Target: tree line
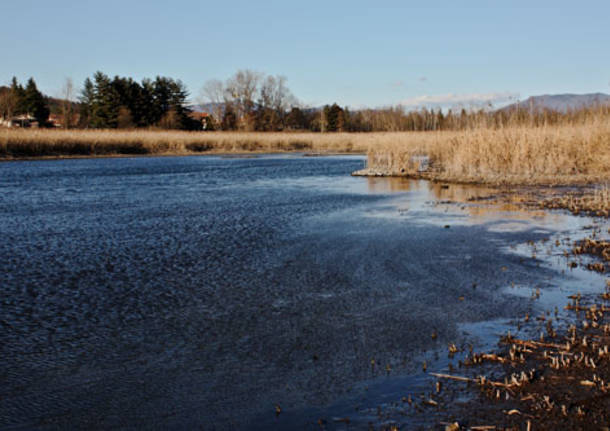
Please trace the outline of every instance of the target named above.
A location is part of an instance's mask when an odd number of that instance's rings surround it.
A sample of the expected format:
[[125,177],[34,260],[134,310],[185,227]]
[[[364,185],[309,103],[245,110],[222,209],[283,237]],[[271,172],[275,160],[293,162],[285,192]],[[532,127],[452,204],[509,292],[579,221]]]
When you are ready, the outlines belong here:
[[159,76],[153,80],[145,79],[139,83],[130,78],[116,76],[112,78],[101,72],[96,72],[92,77],[85,80],[77,101],[73,101],[73,85],[70,79],[66,81],[61,99],[46,97],[38,90],[34,79],[30,78],[24,88],[14,77],[9,87],[0,87],[0,116],[4,119],[17,119],[22,118],[24,122],[33,119],[39,127],[51,126],[49,119],[51,113],[61,120],[61,125],[66,128],[92,128],[99,129],[155,127],[166,129],[196,130],[201,128],[201,122],[191,117],[191,111],[187,105],[188,93],[185,86],[181,81]]
[[128,128],[157,127],[165,129],[181,129],[194,130],[199,128],[199,124],[188,115],[192,112],[187,105],[188,93],[185,86],[181,81],[159,76],[154,79],[143,79],[140,84],[131,78],[116,76],[112,79],[105,74],[98,71],[91,77],[85,80],[80,96],[80,126],[86,128]]
[[239,70],[225,81],[214,79],[205,82],[199,100],[207,115],[202,118],[194,114],[188,104],[189,93],[182,81],[160,76],[138,82],[130,77],[110,77],[99,71],[85,81],[76,102],[72,81],[67,79],[61,99],[47,98],[39,91],[33,78],[29,79],[24,88],[14,77],[9,87],[0,87],[0,117],[7,118],[26,116],[33,118],[41,126],[49,126],[49,112],[61,119],[61,125],[66,128],[122,129],[147,128],[194,130],[350,132],[461,130],[476,127],[501,127],[518,124],[529,125],[555,124],[582,120],[591,109],[563,113],[549,110],[507,109],[494,110],[490,109],[446,111],[423,108],[409,111],[400,105],[385,108],[350,110],[335,103],[318,108],[303,107],[289,89],[286,77],[266,75],[250,70]]
[[224,82],[216,79],[205,82],[200,100],[203,105],[209,107],[212,115],[209,120],[213,128],[225,130],[258,131],[279,131],[348,132],[423,130],[439,130],[445,127],[454,127],[460,124],[454,121],[444,121],[443,113],[425,110],[407,113],[402,107],[358,110],[352,113],[347,107],[341,107],[336,103],[319,108],[307,108],[302,106],[286,85],[286,78],[282,76],[268,76],[249,70],[239,70]]

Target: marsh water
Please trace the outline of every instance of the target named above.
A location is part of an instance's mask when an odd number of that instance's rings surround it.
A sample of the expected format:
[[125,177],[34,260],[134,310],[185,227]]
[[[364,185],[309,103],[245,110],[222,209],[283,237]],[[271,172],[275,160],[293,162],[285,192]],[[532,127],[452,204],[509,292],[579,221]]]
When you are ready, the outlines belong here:
[[[439,369],[447,366],[446,351],[448,342],[488,347],[515,317],[562,300],[571,291],[594,283],[584,271],[562,274],[562,253],[550,250],[543,257],[531,258],[526,244],[580,231],[589,220],[563,215],[485,206],[468,199],[493,193],[487,189],[395,179],[350,177],[349,173],[363,167],[363,156],[311,157],[297,154],[248,158],[191,157],[92,159],[0,163],[0,429],[319,429],[319,418],[329,429],[348,426],[338,418],[351,417],[352,427],[369,423],[378,405],[399,400],[406,392],[428,385],[421,361]],[[540,288],[548,302],[532,302],[530,294],[533,288]]]

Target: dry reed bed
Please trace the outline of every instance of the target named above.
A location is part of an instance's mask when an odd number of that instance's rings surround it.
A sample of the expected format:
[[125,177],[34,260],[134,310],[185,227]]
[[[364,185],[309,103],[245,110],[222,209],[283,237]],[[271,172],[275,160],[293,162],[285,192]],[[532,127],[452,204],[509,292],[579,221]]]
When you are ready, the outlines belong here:
[[196,132],[149,130],[4,130],[0,130],[0,158],[83,156],[100,156],[130,154],[154,155],[171,154],[304,151],[325,152],[368,152],[368,171],[388,175],[420,175],[418,161],[412,156],[428,156],[431,168],[423,176],[445,181],[520,184],[571,183],[602,182],[610,180],[610,115],[604,112],[588,117],[584,122],[538,127],[517,125],[495,128],[473,125],[471,129],[459,131],[419,132],[335,133],[324,134],[316,133]]
[[429,132],[411,133],[390,141],[383,139],[368,151],[368,167],[371,172],[389,175],[420,175],[417,156],[428,156],[431,168],[424,175],[438,180],[465,182],[479,182],[501,184],[544,184],[602,182],[610,179],[610,116],[599,115],[581,124],[536,127],[516,126],[497,128],[476,127],[470,130],[451,132]]
[[296,151],[367,152],[369,139],[357,139],[356,135],[342,134],[286,133],[204,132],[196,132],[149,130],[81,130],[5,129],[0,131],[0,158],[8,159],[15,158],[41,157],[82,156],[187,154],[207,152],[227,153],[232,152],[271,152]]

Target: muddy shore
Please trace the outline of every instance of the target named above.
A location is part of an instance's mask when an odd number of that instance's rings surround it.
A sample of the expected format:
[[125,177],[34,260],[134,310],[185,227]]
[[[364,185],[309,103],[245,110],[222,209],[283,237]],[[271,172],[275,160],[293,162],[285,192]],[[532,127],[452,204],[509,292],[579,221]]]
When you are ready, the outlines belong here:
[[[547,211],[568,211],[573,214],[591,218],[592,224],[584,228],[589,231],[586,237],[574,240],[568,236],[555,239],[555,243],[548,245],[548,239],[539,243],[528,241],[533,250],[532,257],[544,247],[550,255],[553,247],[562,248],[565,268],[597,272],[601,277],[593,277],[588,294],[575,293],[565,296],[565,305],[533,314],[515,317],[513,324],[504,335],[499,336],[497,349],[476,352],[470,345],[468,352],[452,343],[448,345],[448,357],[464,354],[457,367],[429,372],[434,382],[430,390],[409,395],[378,410],[379,429],[390,430],[419,428],[451,431],[466,430],[521,430],[546,429],[605,430],[610,426],[610,311],[610,277],[606,276],[610,269],[610,228],[607,197],[599,198],[599,187],[587,188],[570,186],[550,189],[535,187],[495,191],[489,195],[468,199],[490,205],[511,206],[534,209],[543,208]],[[532,292],[532,300],[540,298],[540,288]],[[436,418],[436,424],[425,423],[432,417]]]

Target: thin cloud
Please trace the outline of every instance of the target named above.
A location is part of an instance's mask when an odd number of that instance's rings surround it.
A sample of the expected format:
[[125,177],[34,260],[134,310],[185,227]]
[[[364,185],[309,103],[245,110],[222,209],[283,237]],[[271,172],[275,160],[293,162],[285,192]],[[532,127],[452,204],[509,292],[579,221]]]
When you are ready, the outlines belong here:
[[427,77],[425,76],[421,76],[419,79],[420,82],[425,82],[427,81]]
[[396,81],[391,83],[391,86],[395,88],[399,88],[404,86],[404,81]]
[[518,100],[518,93],[510,92],[499,92],[495,93],[482,93],[456,94],[452,93],[441,95],[424,95],[402,100],[401,104],[406,107],[449,107],[462,106],[467,107],[491,105],[500,105],[512,102]]

